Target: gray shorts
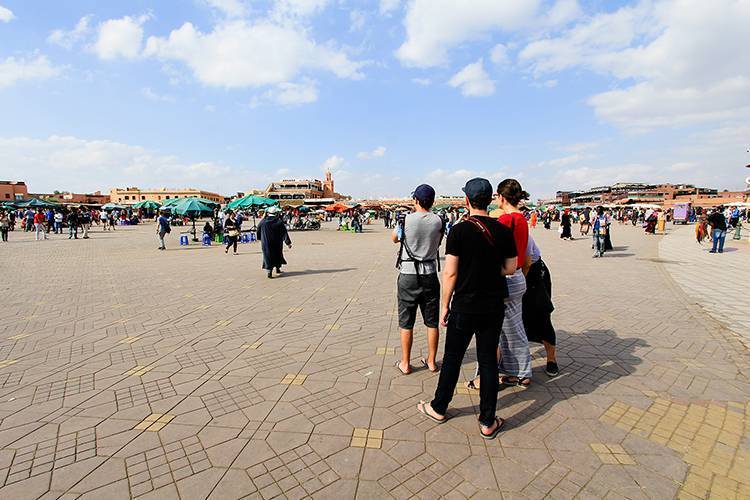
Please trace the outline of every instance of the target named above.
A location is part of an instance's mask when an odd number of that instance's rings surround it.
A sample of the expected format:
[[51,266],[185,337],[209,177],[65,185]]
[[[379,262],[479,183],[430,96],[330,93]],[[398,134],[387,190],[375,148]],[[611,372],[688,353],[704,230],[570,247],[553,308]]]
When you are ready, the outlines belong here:
[[420,309],[425,326],[429,328],[437,328],[439,321],[440,297],[440,284],[437,274],[420,275],[404,274],[399,274],[397,285],[399,324],[400,329],[413,329],[416,319],[417,307]]

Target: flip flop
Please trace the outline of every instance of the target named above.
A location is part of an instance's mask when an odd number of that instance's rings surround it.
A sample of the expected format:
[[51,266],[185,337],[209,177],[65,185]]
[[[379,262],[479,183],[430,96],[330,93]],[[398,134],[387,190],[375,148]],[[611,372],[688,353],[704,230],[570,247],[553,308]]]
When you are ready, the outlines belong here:
[[491,440],[495,438],[499,433],[505,422],[503,419],[496,417],[495,420],[497,424],[496,429],[490,434],[484,434],[482,431],[482,426],[480,423],[480,435],[483,439],[487,440]]
[[479,389],[480,388],[476,386],[475,380],[478,380],[476,379],[472,379],[464,384],[467,389],[472,390],[478,391]]
[[444,423],[447,419],[447,417],[442,419],[442,420],[435,417],[426,412],[426,406],[427,402],[421,401],[418,405],[418,411],[424,415],[425,416],[437,423],[440,424]]
[[411,371],[406,371],[408,372],[403,371],[400,367],[400,361],[396,361],[394,365],[394,366],[401,374],[405,376],[411,374]]
[[436,368],[434,370],[429,368],[429,366],[427,362],[424,358],[420,358],[420,363],[432,373],[437,373],[440,371],[436,364]]

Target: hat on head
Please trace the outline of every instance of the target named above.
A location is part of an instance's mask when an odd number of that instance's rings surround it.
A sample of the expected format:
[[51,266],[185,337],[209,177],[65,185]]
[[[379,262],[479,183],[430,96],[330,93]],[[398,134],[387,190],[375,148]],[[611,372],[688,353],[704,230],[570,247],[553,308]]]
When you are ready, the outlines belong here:
[[412,198],[418,200],[422,206],[431,206],[435,199],[436,194],[434,188],[429,185],[425,184],[421,184],[416,188],[412,194]]
[[276,215],[280,212],[280,208],[276,206],[273,206],[266,209],[265,213],[269,215]]
[[468,181],[462,190],[471,201],[480,200],[492,200],[493,192],[492,186],[488,180],[483,178],[473,178]]

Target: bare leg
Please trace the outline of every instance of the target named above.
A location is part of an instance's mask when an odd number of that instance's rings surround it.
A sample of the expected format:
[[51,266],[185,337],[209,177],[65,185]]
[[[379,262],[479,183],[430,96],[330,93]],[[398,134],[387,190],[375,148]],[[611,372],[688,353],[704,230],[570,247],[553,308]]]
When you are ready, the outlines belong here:
[[542,341],[546,352],[546,357],[548,362],[556,362],[556,346],[552,345],[546,341]]
[[402,372],[407,373],[411,372],[410,362],[411,352],[413,341],[413,329],[400,329],[401,340],[402,356],[401,360],[399,364],[399,368]]
[[[429,369],[433,371],[436,367],[436,357],[438,348],[439,340],[439,332],[438,328],[427,328],[428,351],[428,355],[426,360]],[[403,335],[402,337],[402,347],[403,345]]]

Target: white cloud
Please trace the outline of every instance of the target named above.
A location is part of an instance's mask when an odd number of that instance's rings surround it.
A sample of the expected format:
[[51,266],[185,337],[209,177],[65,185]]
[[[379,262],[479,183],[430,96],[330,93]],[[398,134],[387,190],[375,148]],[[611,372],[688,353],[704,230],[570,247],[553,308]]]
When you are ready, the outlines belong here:
[[340,169],[343,165],[345,161],[344,158],[337,155],[333,155],[326,159],[323,163],[321,167],[323,171],[336,171]]
[[455,46],[469,40],[475,40],[494,30],[513,31],[529,24],[537,12],[542,0],[519,0],[509,1],[487,0],[472,0],[470,9],[464,3],[453,0],[413,0],[409,5],[405,20],[406,39],[396,52],[398,59],[407,66],[425,67],[441,65],[448,60],[448,51]]
[[10,86],[23,81],[36,81],[48,79],[58,75],[64,70],[65,67],[53,66],[45,55],[39,55],[34,58],[22,58],[9,57],[0,62],[0,89]]
[[330,0],[276,0],[276,2],[271,17],[278,20],[293,20],[311,16],[323,10],[328,4]]
[[206,4],[215,9],[218,10],[228,17],[243,17],[249,12],[247,7],[241,0],[204,0]]
[[432,80],[428,78],[413,78],[411,81],[416,84],[423,86],[428,86],[432,84]]
[[548,10],[543,21],[547,25],[554,26],[563,25],[579,17],[582,12],[578,0],[557,0],[555,4]]
[[292,106],[311,103],[317,101],[318,93],[317,82],[313,80],[303,79],[300,83],[284,82],[277,84],[275,88],[268,91],[264,94],[264,99],[285,106]]
[[594,96],[589,101],[600,118],[623,127],[641,130],[661,126],[672,126],[748,115],[750,104],[750,51],[746,51],[745,34],[750,18],[750,1],[716,0],[709,2],[698,0],[642,0],[637,4],[594,16],[574,26],[558,36],[532,42],[520,52],[520,59],[537,75],[578,67],[583,67],[615,78],[623,82],[623,86]]
[[582,161],[589,160],[596,158],[595,155],[580,153],[575,153],[570,155],[540,162],[540,167],[549,167],[556,168],[563,167],[582,162]]
[[351,10],[350,13],[350,32],[356,32],[360,31],[364,28],[366,20],[366,16],[364,12],[360,10]]
[[85,38],[91,32],[90,21],[92,17],[90,14],[80,19],[72,30],[66,30],[58,29],[51,32],[47,39],[47,42],[58,45],[69,50],[74,46]]
[[204,106],[204,111],[211,113],[215,112],[216,110],[216,106],[214,105],[208,104]]
[[223,192],[225,186],[240,185],[247,182],[248,174],[219,163],[207,161],[197,162],[185,162],[174,156],[161,154],[142,147],[105,140],[88,140],[74,137],[53,136],[41,139],[24,137],[0,138],[0,178],[17,178],[20,172],[24,172],[24,179],[33,191],[42,192],[61,188],[89,192],[97,190],[106,191],[113,186],[166,187],[199,187]]
[[494,81],[490,79],[484,68],[483,59],[480,58],[477,62],[467,65],[450,79],[449,85],[455,88],[460,88],[462,95],[472,97],[485,97],[495,94],[495,85]]
[[505,66],[511,63],[510,58],[508,54],[508,47],[503,44],[496,44],[490,52],[490,58],[493,63],[499,66]]
[[146,98],[153,101],[158,102],[165,102],[174,103],[176,99],[172,96],[164,94],[159,94],[155,92],[149,87],[146,87],[141,90],[142,95]]
[[380,0],[379,10],[382,15],[389,15],[400,8],[401,4],[401,0]]
[[142,25],[152,16],[148,15],[143,15],[138,17],[125,16],[119,19],[111,19],[99,24],[97,39],[92,46],[92,50],[103,60],[111,60],[121,57],[128,59],[132,59],[138,57],[141,53],[144,30]]
[[15,16],[11,10],[1,5],[0,6],[0,22],[9,22],[16,18],[15,17]]
[[357,153],[357,158],[365,160],[369,160],[382,157],[386,154],[386,150],[387,150],[385,146],[380,146],[371,151],[361,152]]
[[276,24],[269,21],[258,21],[255,25],[242,20],[219,24],[211,32],[202,33],[189,22],[171,32],[167,38],[149,37],[144,54],[161,59],[182,61],[190,68],[197,79],[206,85],[229,88],[271,85],[291,81],[302,71],[308,69],[329,71],[341,78],[357,79],[362,77],[360,70],[363,64],[350,60],[346,53],[330,44],[321,45],[309,38],[307,31],[293,26]]

